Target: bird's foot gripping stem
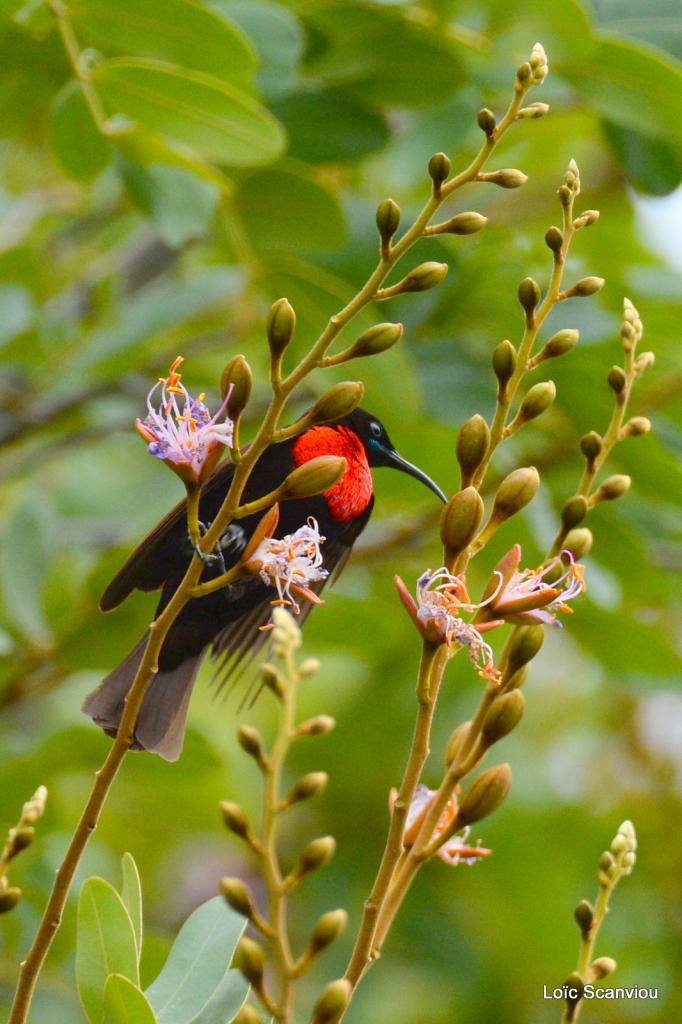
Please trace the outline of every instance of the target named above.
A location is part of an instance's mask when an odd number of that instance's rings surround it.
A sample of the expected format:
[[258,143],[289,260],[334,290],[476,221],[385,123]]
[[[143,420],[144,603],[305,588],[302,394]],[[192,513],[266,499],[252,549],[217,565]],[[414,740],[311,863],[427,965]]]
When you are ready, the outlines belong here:
[[[202,563],[205,568],[213,568],[218,567],[221,573],[225,573],[226,569],[222,548],[222,538],[215,547],[212,552],[204,552],[200,545],[200,541],[196,541],[192,546],[195,553]],[[198,525],[202,538],[210,527],[210,523],[207,525],[200,521]]]

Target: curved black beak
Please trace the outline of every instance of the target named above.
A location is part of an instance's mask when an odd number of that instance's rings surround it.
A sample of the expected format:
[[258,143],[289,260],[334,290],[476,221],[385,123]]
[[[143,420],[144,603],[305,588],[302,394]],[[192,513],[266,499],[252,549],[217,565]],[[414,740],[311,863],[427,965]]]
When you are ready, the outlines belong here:
[[423,471],[416,466],[405,459],[395,449],[383,449],[381,461],[375,464],[391,467],[401,471],[413,477],[421,482],[435,494],[438,496],[443,503],[447,503],[447,497],[438,485]]

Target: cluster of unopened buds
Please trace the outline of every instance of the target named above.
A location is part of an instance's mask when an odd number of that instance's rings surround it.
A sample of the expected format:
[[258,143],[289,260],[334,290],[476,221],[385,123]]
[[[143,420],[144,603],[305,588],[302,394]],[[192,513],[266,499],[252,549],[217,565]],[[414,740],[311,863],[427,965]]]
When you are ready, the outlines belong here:
[[[439,846],[435,855],[451,866],[456,866],[461,863],[471,865],[492,854],[492,850],[482,847],[479,840],[475,846],[467,844],[471,827],[465,826],[456,834]],[[420,783],[416,789],[408,811],[403,838],[404,845],[409,848],[416,840],[428,812],[436,796],[437,792]],[[458,811],[457,795],[454,791],[431,836],[431,842],[437,842],[442,835],[451,828],[457,817]],[[397,790],[392,789],[389,795],[389,807],[392,813],[397,797]]]
[[[166,463],[186,484],[197,485],[205,481],[215,468],[225,448],[232,445],[234,426],[227,413],[230,396],[230,389],[217,412],[212,417],[201,393],[196,399],[192,397],[183,383],[178,370],[184,360],[179,355],[172,364],[167,377],[160,378],[149,391],[147,398],[148,413],[146,419],[136,419],[136,429],[147,443],[149,452]],[[155,393],[160,387],[160,402],[157,409],[153,401]]]
[[[416,602],[400,578],[396,576],[396,585],[401,600],[421,635],[431,643],[466,646],[472,662],[484,679],[498,683],[501,675],[494,665],[492,648],[483,638],[482,634],[507,623],[561,625],[557,613],[573,611],[567,603],[585,590],[584,569],[567,550],[536,569],[519,569],[522,548],[517,543],[500,561],[494,570],[480,602],[472,602],[469,596],[464,575],[455,575],[443,566],[434,572],[427,570],[417,581]],[[470,621],[464,620],[463,615],[474,615]]]

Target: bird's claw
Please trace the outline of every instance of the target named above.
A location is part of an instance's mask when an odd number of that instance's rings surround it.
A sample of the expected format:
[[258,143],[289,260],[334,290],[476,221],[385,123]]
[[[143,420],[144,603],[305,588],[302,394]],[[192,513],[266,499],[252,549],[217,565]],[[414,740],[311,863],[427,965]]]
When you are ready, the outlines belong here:
[[222,552],[217,547],[213,552],[207,553],[202,550],[199,543],[194,544],[194,552],[201,561],[205,568],[213,568],[217,565],[223,574],[226,570],[224,559]]

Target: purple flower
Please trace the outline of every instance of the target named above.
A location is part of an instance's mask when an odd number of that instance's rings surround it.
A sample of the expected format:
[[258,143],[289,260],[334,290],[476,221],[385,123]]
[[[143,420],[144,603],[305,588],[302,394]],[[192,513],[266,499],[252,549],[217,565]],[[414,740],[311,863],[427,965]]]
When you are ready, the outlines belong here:
[[[149,452],[164,462],[188,484],[200,484],[207,478],[216,466],[225,447],[231,445],[233,437],[233,424],[226,413],[230,392],[226,396],[217,412],[212,417],[204,401],[203,393],[194,399],[182,383],[178,368],[184,360],[178,356],[171,366],[167,378],[160,378],[150,390],[147,399],[148,415],[144,420],[136,419],[136,429],[147,443]],[[154,394],[160,388],[160,401],[157,409],[152,402]]]

